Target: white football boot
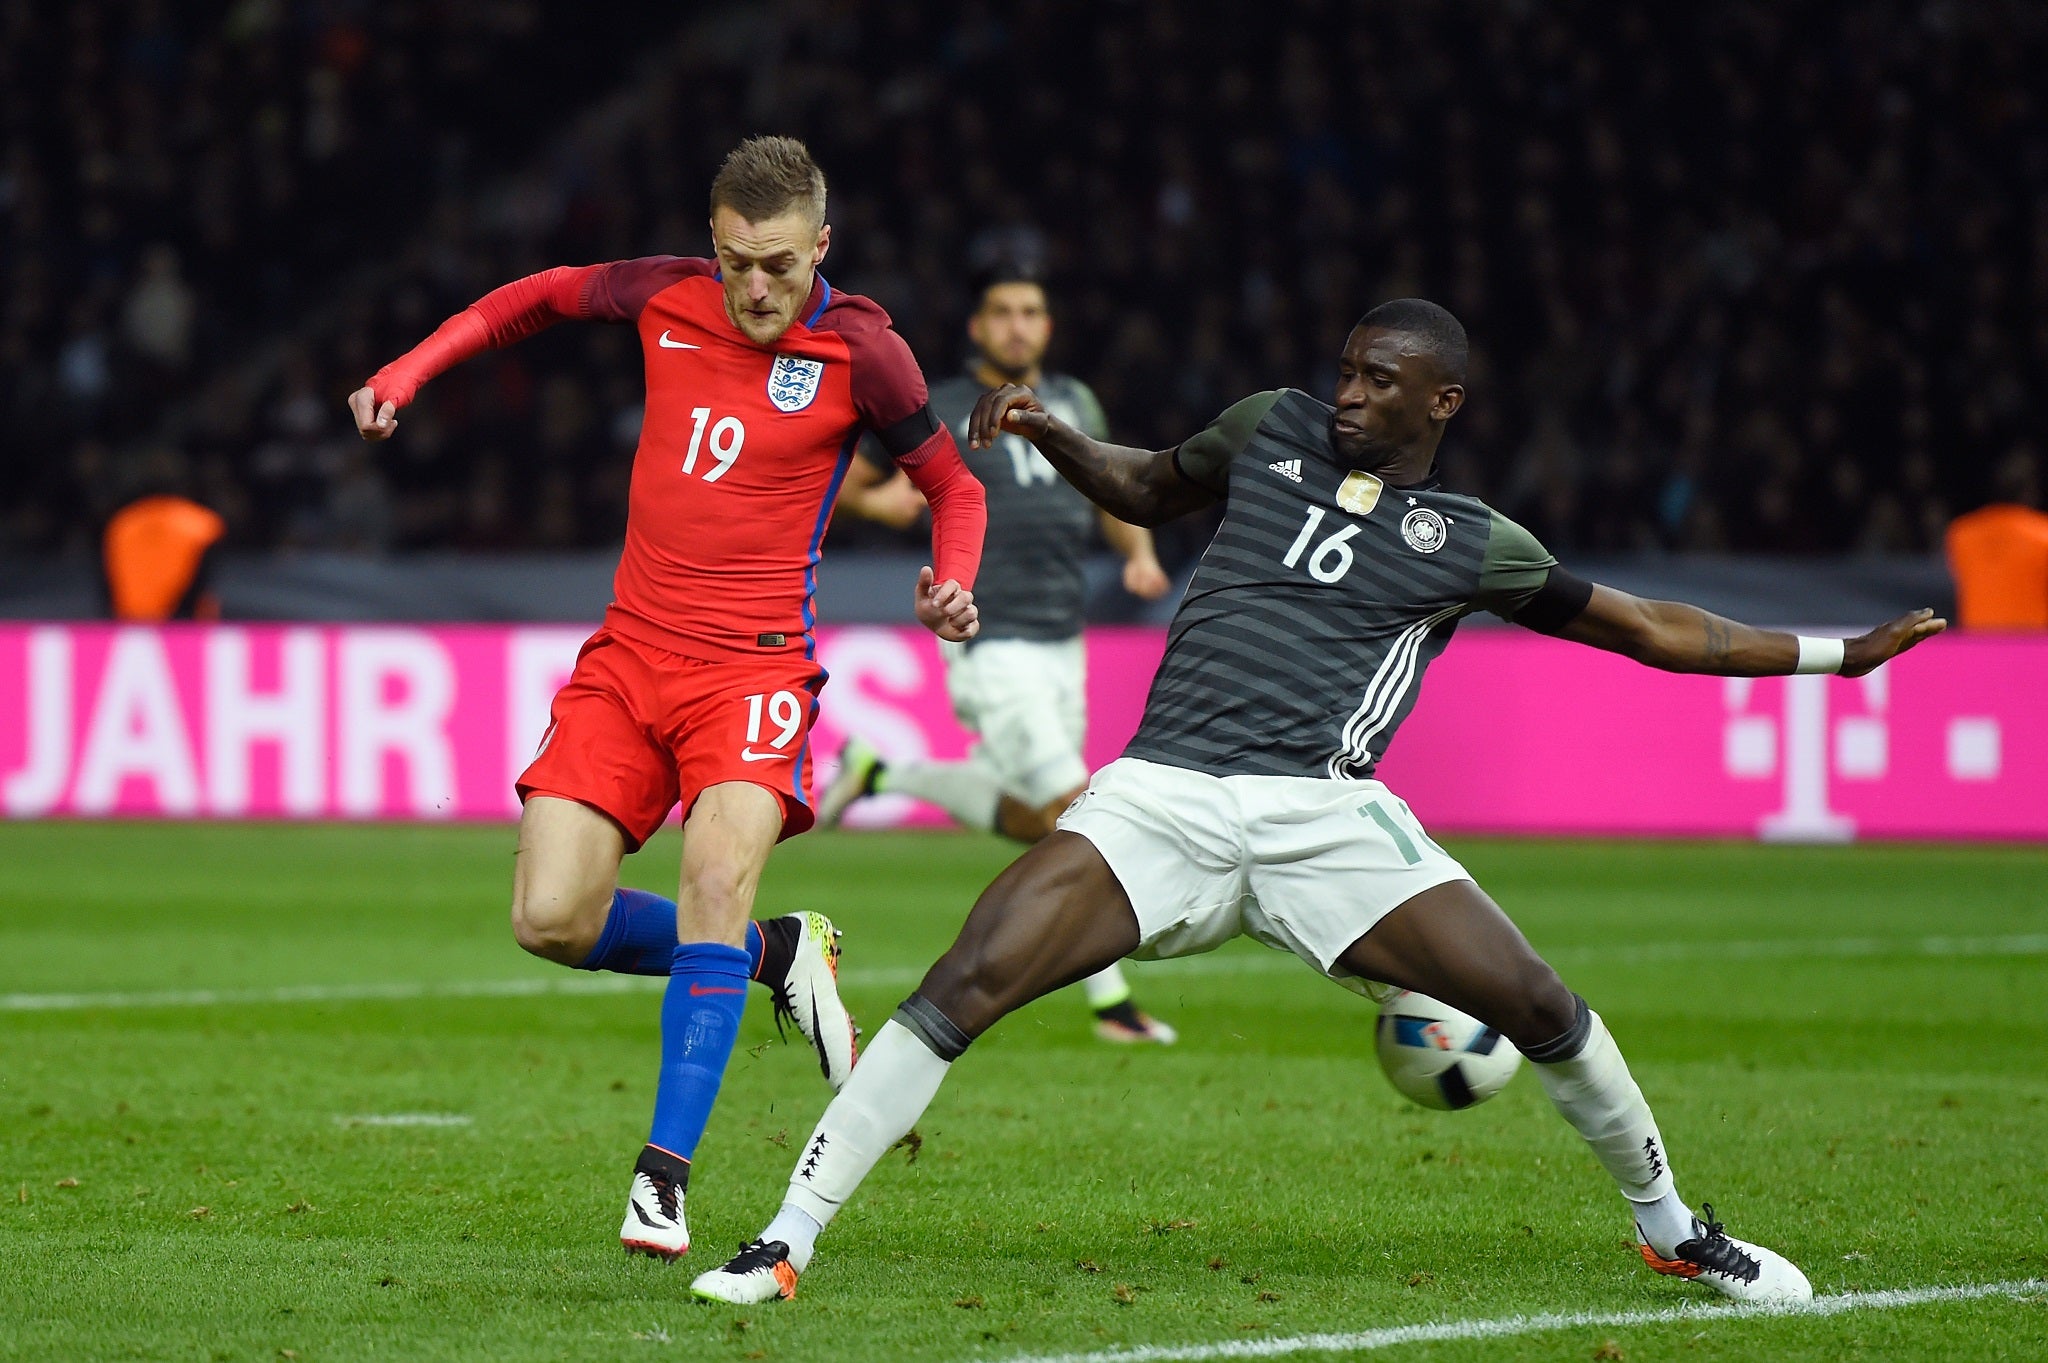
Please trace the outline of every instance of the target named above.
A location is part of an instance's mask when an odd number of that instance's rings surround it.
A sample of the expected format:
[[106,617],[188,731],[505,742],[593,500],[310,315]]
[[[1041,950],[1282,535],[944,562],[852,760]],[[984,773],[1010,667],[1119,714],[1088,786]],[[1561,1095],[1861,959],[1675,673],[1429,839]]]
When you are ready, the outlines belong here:
[[692,1296],[708,1301],[747,1305],[794,1297],[799,1274],[789,1261],[789,1246],[778,1240],[747,1242],[727,1264],[698,1276],[691,1285]]
[[859,737],[850,737],[839,752],[837,773],[818,800],[815,815],[815,827],[824,830],[836,827],[852,803],[873,793],[875,777],[882,764],[878,753]]
[[684,1192],[663,1170],[646,1168],[644,1164],[634,1172],[627,1212],[620,1233],[621,1244],[627,1252],[641,1254],[671,1262],[687,1252],[690,1244],[683,1206]]
[[779,1032],[787,1020],[814,1047],[825,1079],[836,1094],[847,1081],[857,1058],[859,1030],[836,989],[840,932],[824,914],[807,912],[772,920],[786,931],[794,924],[795,943],[790,968],[781,980],[762,980],[771,990],[774,1012]]
[[1813,1294],[1810,1284],[1799,1268],[1774,1251],[1729,1237],[1714,1216],[1711,1204],[1702,1204],[1701,1215],[1693,1217],[1694,1235],[1676,1246],[1669,1260],[1658,1255],[1637,1227],[1638,1248],[1646,1264],[1658,1273],[1689,1279],[1710,1287],[1735,1300],[1759,1305],[1788,1306],[1811,1302]]

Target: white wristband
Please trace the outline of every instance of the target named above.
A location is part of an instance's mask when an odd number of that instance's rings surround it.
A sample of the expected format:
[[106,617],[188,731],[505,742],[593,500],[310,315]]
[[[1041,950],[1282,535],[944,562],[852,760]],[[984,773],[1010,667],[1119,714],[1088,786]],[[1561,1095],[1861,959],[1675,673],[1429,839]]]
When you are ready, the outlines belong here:
[[1845,642],[1839,638],[1796,636],[1799,649],[1798,660],[1794,670],[1795,674],[1839,674],[1845,659]]

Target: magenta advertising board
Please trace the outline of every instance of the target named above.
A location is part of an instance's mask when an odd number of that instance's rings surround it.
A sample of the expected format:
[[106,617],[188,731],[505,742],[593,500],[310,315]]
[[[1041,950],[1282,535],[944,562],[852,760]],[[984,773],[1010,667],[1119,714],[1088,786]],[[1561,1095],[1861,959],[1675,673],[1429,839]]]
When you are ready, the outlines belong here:
[[[1445,832],[1700,835],[1836,841],[1857,838],[2048,839],[2048,638],[1949,636],[1865,678],[1724,679],[1662,675],[1590,650],[1511,630],[1470,630],[1438,662],[1381,773],[1431,827]],[[0,813],[10,817],[505,819],[517,812],[510,785],[544,730],[548,704],[587,632],[582,626],[146,626],[0,624]],[[815,739],[823,755],[856,730],[890,756],[959,756],[968,740],[952,719],[934,640],[916,628],[823,629],[819,655],[831,674]],[[1111,759],[1133,730],[1164,638],[1157,630],[1105,629],[1090,633],[1091,763]],[[855,823],[934,822],[934,813],[897,797],[859,806]]]
[[1732,836],[1784,840],[2048,838],[2048,637],[1941,637],[1865,677],[1713,678],[1659,673],[1615,656],[1516,630],[1473,630],[1457,638],[1428,675],[1420,701],[1380,771],[1427,823],[1447,831]]
[[[518,812],[512,784],[541,739],[554,691],[567,679],[589,626],[0,625],[0,816],[503,820]],[[916,627],[822,629],[818,651],[831,676],[813,742],[819,754],[835,754],[845,733],[857,729],[893,756],[959,756],[969,741],[952,719],[935,638]],[[1155,631],[1110,632],[1096,643],[1106,658],[1094,677],[1095,746],[1108,758],[1133,730],[1162,640]],[[884,798],[859,811],[858,823],[939,822],[936,812]]]

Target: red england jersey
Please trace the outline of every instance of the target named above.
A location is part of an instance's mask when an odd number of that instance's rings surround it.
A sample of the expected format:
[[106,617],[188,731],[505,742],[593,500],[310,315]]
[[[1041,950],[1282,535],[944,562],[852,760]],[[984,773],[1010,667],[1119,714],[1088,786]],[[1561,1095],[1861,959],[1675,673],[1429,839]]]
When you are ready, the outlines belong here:
[[972,588],[985,518],[982,490],[964,467],[948,430],[930,414],[922,371],[882,308],[864,297],[836,292],[820,275],[796,322],[768,347],[749,341],[729,319],[715,260],[656,256],[585,267],[559,267],[494,290],[369,382],[377,401],[408,402],[423,381],[487,345],[504,345],[559,320],[575,318],[633,324],[645,354],[646,408],[632,475],[625,543],[605,624],[618,633],[687,655],[712,659],[811,649],[816,564],[834,502],[862,431],[873,431],[932,501],[936,577]]

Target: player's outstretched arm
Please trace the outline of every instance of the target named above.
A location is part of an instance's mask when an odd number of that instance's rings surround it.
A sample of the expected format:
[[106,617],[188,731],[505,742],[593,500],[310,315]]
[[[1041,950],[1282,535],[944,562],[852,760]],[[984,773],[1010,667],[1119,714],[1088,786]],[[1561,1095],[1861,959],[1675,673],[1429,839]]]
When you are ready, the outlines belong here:
[[989,446],[1003,432],[1015,433],[1032,442],[1073,486],[1110,514],[1137,527],[1156,526],[1216,501],[1218,494],[1191,481],[1176,466],[1173,450],[1149,451],[1099,442],[1052,416],[1029,389],[1009,384],[981,395],[969,422],[970,446],[977,449]]
[[1760,629],[1725,619],[1685,603],[1645,600],[1606,586],[1595,585],[1583,610],[1554,631],[1558,636],[1620,654],[1661,670],[1729,676],[1772,676],[1800,672],[1837,672],[1848,677],[1862,676],[1947,627],[1929,608],[1910,612],[1853,639],[1808,639],[1788,633]]
[[585,289],[592,274],[601,267],[558,267],[502,285],[449,319],[412,350],[382,368],[346,400],[361,437],[369,441],[382,441],[395,433],[398,411],[409,404],[427,381],[486,348],[504,346],[564,319],[589,316]]

